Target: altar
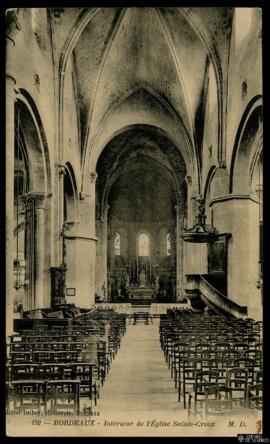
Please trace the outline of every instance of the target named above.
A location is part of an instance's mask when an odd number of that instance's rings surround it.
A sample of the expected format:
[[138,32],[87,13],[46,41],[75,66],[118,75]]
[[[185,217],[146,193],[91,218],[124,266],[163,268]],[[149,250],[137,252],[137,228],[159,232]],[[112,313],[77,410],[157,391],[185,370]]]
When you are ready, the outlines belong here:
[[130,302],[134,301],[143,300],[148,302],[146,303],[150,303],[152,301],[154,293],[154,289],[145,287],[143,288],[137,287],[139,288],[129,288],[128,291],[128,298]]

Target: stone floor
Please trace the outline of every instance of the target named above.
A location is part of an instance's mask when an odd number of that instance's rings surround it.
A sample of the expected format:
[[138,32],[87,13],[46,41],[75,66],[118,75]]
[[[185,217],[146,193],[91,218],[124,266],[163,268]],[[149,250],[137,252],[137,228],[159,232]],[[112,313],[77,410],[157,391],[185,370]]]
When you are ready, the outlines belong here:
[[147,325],[140,323],[136,325],[129,325],[115,360],[112,364],[111,370],[102,389],[99,404],[99,410],[104,412],[114,410],[126,412],[128,411],[135,412],[151,411],[165,412],[169,410],[179,411],[180,406],[177,400],[177,391],[174,387],[174,383],[171,377],[160,346],[159,337],[159,321],[154,318],[154,323]]

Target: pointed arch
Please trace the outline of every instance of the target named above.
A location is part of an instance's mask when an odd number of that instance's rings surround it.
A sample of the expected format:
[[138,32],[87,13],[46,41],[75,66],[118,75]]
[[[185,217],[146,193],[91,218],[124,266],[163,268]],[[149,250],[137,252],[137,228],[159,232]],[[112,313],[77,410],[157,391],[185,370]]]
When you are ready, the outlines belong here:
[[248,104],[243,114],[238,127],[235,139],[232,155],[229,182],[229,193],[232,193],[236,191],[237,181],[237,170],[240,166],[240,162],[247,172],[249,172],[246,176],[250,182],[250,172],[252,169],[252,160],[254,156],[254,151],[257,152],[260,148],[262,144],[262,122],[260,121],[262,114],[262,95],[257,95],[252,98]]
[[[198,157],[188,133],[179,115],[166,100],[162,97],[148,85],[141,83],[134,88],[130,90],[115,103],[107,112],[97,130],[91,142],[89,140],[82,170],[82,189],[84,185],[84,180],[87,176],[89,166],[92,162],[92,168],[93,170],[102,151],[109,141],[118,134],[126,130],[126,127],[115,131],[107,136],[105,142],[102,142],[102,146],[97,146],[98,150],[94,149],[97,143],[98,137],[102,132],[106,123],[112,115],[114,111],[120,107],[120,105],[130,98],[142,91],[155,99],[166,111],[168,115],[177,126],[179,129],[179,133],[183,139],[183,144],[180,149],[178,142],[174,142],[183,155],[188,169],[193,169],[192,173],[196,177],[198,189],[200,188],[199,177],[199,164]],[[157,130],[167,134],[168,133],[161,126],[156,128]],[[173,137],[167,135],[168,139],[175,140],[175,135]],[[143,124],[144,123],[139,121],[137,125]],[[183,149],[183,145],[185,146],[185,150]]]
[[24,131],[25,141],[27,145],[27,154],[29,161],[29,165],[31,172],[31,189],[45,193],[45,197],[51,193],[51,171],[49,149],[45,132],[39,112],[35,103],[30,94],[25,89],[20,88],[17,100],[18,105],[22,103],[25,111],[23,116],[26,120],[24,126]]

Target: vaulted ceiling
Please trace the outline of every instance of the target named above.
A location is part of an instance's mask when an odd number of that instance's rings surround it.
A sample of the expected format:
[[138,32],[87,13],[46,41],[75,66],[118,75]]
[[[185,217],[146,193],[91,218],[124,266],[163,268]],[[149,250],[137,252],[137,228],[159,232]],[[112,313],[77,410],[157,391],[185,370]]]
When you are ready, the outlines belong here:
[[[115,108],[140,87],[150,89],[169,108],[171,113],[182,125],[192,143],[196,145],[195,120],[200,104],[203,99],[207,60],[216,60],[221,73],[224,65],[227,61],[232,17],[232,8],[176,8],[172,7],[150,8],[133,8],[108,7],[97,10],[79,34],[72,52],[73,58],[81,125],[81,147],[83,152],[86,146],[95,136],[102,123],[110,111]],[[69,12],[63,11],[61,22],[63,26],[66,13],[70,24],[72,15],[68,7]],[[75,8],[74,16],[84,15],[85,11]]]
[[[112,186],[123,175],[128,176],[132,174],[139,176],[146,176],[151,173],[152,169],[159,172],[163,176],[167,178],[166,180],[174,191],[177,202],[185,186],[184,180],[186,173],[186,169],[184,160],[176,146],[165,136],[157,132],[152,128],[145,126],[141,126],[126,131],[113,138],[107,145],[103,151],[97,164],[97,172],[98,176],[96,184],[97,197],[97,201],[100,211],[105,203]],[[98,216],[101,213],[97,211]]]

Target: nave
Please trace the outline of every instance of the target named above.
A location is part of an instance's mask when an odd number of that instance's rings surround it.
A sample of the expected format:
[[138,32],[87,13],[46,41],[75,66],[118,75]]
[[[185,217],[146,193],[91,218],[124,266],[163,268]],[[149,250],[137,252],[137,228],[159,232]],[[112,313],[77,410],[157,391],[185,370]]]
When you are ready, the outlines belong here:
[[[228,7],[157,7],[44,8],[9,8],[6,12],[6,268],[6,394],[8,431],[10,435],[106,435],[176,435],[202,434],[201,426],[183,425],[181,421],[204,420],[211,408],[218,410],[214,430],[206,425],[205,434],[222,433],[260,432],[262,373],[262,322],[268,300],[264,295],[263,267],[263,110],[262,65],[262,8]],[[227,412],[235,417],[243,411],[245,417],[250,415],[251,429],[223,428]],[[147,424],[122,425],[121,421],[133,421],[133,417]],[[169,425],[151,422],[168,420]]]
[[174,402],[176,398],[174,384],[170,377],[167,366],[165,362],[159,340],[159,324],[158,319],[154,319],[154,323],[147,325],[143,324],[133,325],[129,325],[121,347],[103,390],[99,410],[107,414],[112,411],[116,411],[120,413],[127,412],[143,416],[150,412],[160,415],[167,411],[179,410],[179,406]]

